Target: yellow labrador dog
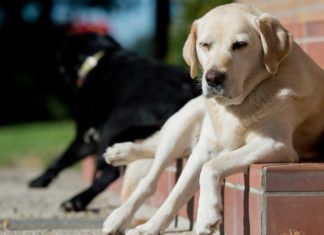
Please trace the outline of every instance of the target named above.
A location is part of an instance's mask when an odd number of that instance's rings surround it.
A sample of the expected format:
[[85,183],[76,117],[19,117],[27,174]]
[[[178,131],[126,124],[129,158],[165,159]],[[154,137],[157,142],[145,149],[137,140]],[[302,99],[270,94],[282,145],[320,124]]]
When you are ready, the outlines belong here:
[[232,174],[246,171],[251,163],[296,162],[300,157],[309,158],[318,156],[324,134],[324,72],[302,50],[294,41],[290,33],[272,16],[250,5],[236,3],[217,7],[193,23],[191,31],[183,50],[184,58],[191,68],[191,76],[195,77],[198,65],[202,67],[203,73],[202,83],[203,95],[191,101],[167,121],[160,133],[150,139],[149,143],[133,144],[129,143],[117,145],[107,151],[106,157],[108,162],[117,163],[124,158],[126,162],[132,160],[131,155],[136,159],[143,153],[147,157],[155,156],[153,164],[148,173],[140,182],[138,186],[125,203],[111,214],[104,223],[103,232],[107,234],[114,234],[119,231],[124,231],[135,212],[148,196],[152,195],[155,190],[157,179],[163,170],[176,158],[190,152],[190,157],[176,185],[164,203],[148,222],[128,231],[126,235],[155,235],[167,227],[178,211],[200,186],[200,194],[196,228],[197,234],[213,234],[217,232],[222,219],[220,213],[222,209],[221,188],[222,182],[225,177]]

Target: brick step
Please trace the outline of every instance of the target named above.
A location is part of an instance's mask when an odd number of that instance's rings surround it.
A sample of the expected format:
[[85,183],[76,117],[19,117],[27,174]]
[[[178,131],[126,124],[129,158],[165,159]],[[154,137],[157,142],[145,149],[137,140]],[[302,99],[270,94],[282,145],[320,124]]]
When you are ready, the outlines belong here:
[[[224,189],[224,230],[226,235],[304,235],[321,234],[324,229],[324,164],[320,163],[303,163],[283,164],[256,164],[251,166],[248,174],[237,174],[226,178]],[[158,189],[155,195],[148,200],[147,204],[156,208],[160,206],[171,191],[175,183],[176,165],[172,165],[162,175],[158,184]],[[119,193],[121,187],[122,177],[110,187],[108,189]],[[87,160],[83,163],[83,171],[85,175],[90,175],[89,173],[92,163]],[[196,215],[199,193],[196,192],[194,206],[194,222],[196,219]],[[186,205],[179,213],[180,217],[188,218]]]
[[251,165],[249,174],[239,174],[228,177],[226,180],[224,192],[224,213],[225,217],[224,222],[225,231],[227,235],[239,235],[243,234],[260,235],[305,235],[312,235],[323,234],[324,226],[323,220],[324,210],[324,164],[318,163],[299,163],[295,164],[277,164]]

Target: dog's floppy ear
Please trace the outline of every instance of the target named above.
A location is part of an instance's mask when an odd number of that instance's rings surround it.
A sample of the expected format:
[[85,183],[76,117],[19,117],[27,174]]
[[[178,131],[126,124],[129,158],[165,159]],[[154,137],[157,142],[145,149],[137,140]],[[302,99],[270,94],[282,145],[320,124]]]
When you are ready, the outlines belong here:
[[264,63],[267,70],[270,74],[275,74],[277,71],[279,65],[286,57],[290,51],[292,44],[293,39],[291,34],[282,26],[278,20],[269,14],[265,13],[256,19],[257,28],[259,32],[263,49],[264,55]]
[[196,36],[197,30],[197,22],[194,22],[192,25],[190,34],[189,35],[184,45],[183,50],[183,55],[184,59],[186,62],[190,67],[190,72],[191,78],[195,78],[195,77],[197,73],[198,59],[196,51],[196,44],[197,34]]

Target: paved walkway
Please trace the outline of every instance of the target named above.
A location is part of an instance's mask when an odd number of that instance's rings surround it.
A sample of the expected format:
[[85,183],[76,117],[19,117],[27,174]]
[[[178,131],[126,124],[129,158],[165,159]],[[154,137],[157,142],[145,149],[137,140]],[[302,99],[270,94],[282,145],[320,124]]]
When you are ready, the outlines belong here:
[[[76,213],[66,213],[60,210],[59,206],[62,201],[73,196],[87,186],[82,180],[80,175],[77,171],[69,170],[61,174],[55,182],[47,189],[28,189],[27,182],[40,172],[36,170],[16,169],[0,169],[0,234],[17,235],[36,235],[40,234],[51,235],[58,234],[81,235],[85,234],[90,235],[101,235],[101,226],[104,220],[109,213],[121,203],[118,195],[107,191],[98,196],[91,204],[86,212]],[[144,207],[138,215],[141,218],[149,218],[154,211],[150,208]],[[192,235],[192,232],[167,232],[168,235]],[[182,223],[179,228],[187,226]],[[171,227],[170,231],[175,231]]]

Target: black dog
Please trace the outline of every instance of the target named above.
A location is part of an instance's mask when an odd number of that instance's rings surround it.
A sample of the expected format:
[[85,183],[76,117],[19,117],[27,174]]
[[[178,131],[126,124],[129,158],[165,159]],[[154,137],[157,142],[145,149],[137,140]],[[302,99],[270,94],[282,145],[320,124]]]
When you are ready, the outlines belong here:
[[89,188],[62,204],[62,208],[68,211],[77,211],[84,210],[94,197],[104,190],[111,183],[119,177],[119,169],[105,163],[102,155],[107,147],[118,142],[131,141],[148,137],[160,128],[166,120],[189,100],[198,95],[189,74],[180,68],[142,57],[121,47],[112,37],[91,33],[79,35],[73,35],[69,37],[63,46],[59,57],[61,73],[66,80],[75,96],[76,106],[75,110],[76,134],[74,139],[65,152],[53,162],[43,174],[30,182],[29,187],[46,187],[62,170],[91,154],[98,155],[97,170],[101,173]]

